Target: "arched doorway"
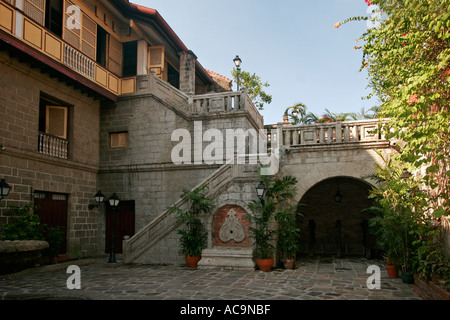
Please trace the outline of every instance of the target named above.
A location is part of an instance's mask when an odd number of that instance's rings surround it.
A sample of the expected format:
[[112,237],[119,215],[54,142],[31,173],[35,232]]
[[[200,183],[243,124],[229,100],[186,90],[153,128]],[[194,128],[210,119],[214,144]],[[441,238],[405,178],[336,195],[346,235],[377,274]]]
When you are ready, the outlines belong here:
[[316,255],[351,256],[364,256],[370,259],[375,253],[374,239],[368,232],[368,222],[371,217],[368,213],[361,212],[370,207],[373,201],[368,196],[372,187],[367,183],[361,180],[349,177],[334,177],[319,182],[306,192],[300,201],[298,210],[304,215],[297,221],[301,229],[301,250],[298,254],[312,256]]

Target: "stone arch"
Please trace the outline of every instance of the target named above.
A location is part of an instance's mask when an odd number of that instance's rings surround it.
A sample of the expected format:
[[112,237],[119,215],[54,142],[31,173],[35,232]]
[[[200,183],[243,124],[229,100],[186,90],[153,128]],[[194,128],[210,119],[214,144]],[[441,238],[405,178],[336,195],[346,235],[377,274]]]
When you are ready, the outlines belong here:
[[[370,207],[373,201],[367,197],[374,185],[361,179],[349,176],[334,176],[322,180],[313,185],[304,193],[299,201],[299,210],[303,215],[298,221],[301,231],[301,249],[299,253],[311,256],[316,255],[333,255],[337,256],[354,255],[372,257],[375,252],[375,241],[368,231],[368,222],[372,216],[361,211]],[[341,200],[334,198],[338,192],[342,195]]]

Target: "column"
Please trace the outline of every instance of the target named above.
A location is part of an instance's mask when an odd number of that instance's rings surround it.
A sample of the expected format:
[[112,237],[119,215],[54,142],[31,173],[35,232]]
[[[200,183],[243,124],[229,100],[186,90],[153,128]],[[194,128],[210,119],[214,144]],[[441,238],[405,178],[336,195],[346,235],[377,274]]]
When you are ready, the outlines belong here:
[[191,50],[187,51],[179,52],[180,60],[180,90],[185,93],[189,95],[195,95],[195,62],[197,58]]

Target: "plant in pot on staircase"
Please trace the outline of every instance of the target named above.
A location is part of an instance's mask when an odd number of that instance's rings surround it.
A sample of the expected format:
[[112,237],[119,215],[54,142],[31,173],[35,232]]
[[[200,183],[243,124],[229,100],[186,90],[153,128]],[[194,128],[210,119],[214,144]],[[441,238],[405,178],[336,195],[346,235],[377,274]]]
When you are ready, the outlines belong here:
[[177,223],[182,225],[184,228],[177,230],[180,237],[179,243],[180,247],[179,253],[185,256],[185,259],[188,266],[192,268],[196,268],[201,258],[202,250],[206,247],[207,239],[207,233],[200,217],[202,214],[209,213],[211,209],[215,206],[214,200],[206,196],[208,186],[204,185],[192,190],[184,190],[181,197],[186,199],[188,205],[188,209],[184,211],[175,205],[168,209],[177,213]]
[[249,228],[251,233],[250,235],[254,242],[254,249],[253,254],[259,269],[263,271],[270,271],[274,263],[274,258],[275,248],[273,242],[277,231],[274,226],[275,218],[277,210],[281,210],[288,200],[292,198],[295,194],[295,186],[297,182],[296,178],[289,176],[273,180],[267,176],[262,176],[260,186],[264,186],[264,192],[260,197],[259,201],[252,201],[249,205],[249,209],[253,212],[247,218],[253,223]]

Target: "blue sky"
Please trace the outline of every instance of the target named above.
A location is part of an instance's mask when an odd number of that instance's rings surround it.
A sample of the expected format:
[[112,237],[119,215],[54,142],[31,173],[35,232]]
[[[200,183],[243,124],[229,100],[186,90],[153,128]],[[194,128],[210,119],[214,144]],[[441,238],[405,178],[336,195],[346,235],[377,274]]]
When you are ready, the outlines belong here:
[[267,105],[261,113],[266,124],[281,122],[285,108],[298,102],[304,103],[307,107],[307,111],[322,115],[327,109],[334,113],[349,112],[360,112],[363,107],[367,110],[377,104],[376,100],[367,101],[361,98],[370,94],[366,72],[359,72],[362,56],[361,50],[355,50],[356,41],[364,32],[367,24],[363,21],[349,23],[337,29],[333,27],[335,23],[354,16],[367,16],[367,4],[362,0],[281,0],[277,1],[261,0],[222,1],[216,0],[130,0],[137,4],[156,9],[188,48],[194,52],[204,67],[230,78],[233,67],[233,58],[237,55],[241,56],[243,70],[259,75],[263,81],[267,81],[270,85],[265,91],[273,97],[272,103]]

